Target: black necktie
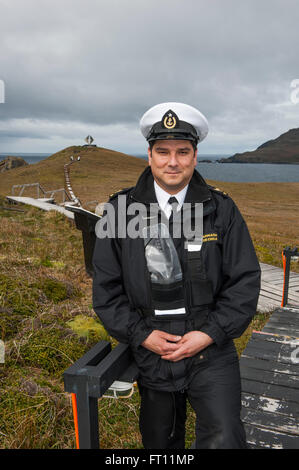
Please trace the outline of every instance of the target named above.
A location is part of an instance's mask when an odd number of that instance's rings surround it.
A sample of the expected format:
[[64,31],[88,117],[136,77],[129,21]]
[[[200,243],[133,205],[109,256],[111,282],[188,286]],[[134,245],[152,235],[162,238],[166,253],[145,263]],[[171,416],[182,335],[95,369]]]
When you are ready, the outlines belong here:
[[169,219],[169,223],[172,224],[173,222],[173,213],[176,212],[177,212],[178,202],[176,198],[174,197],[170,197],[168,201],[168,202],[171,206],[172,207],[172,211]]
[[174,236],[173,229],[174,231],[173,224],[173,214],[177,212],[178,204],[178,200],[174,197],[170,197],[168,201],[172,208],[172,211],[169,220],[169,230],[179,256],[181,264],[182,262],[182,237],[178,238]]

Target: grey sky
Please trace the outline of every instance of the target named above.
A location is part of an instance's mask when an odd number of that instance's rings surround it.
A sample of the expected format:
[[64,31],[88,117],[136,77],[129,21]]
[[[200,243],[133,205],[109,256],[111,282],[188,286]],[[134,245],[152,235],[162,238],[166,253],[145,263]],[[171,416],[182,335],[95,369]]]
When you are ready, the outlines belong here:
[[0,77],[5,83],[6,102],[0,105],[0,152],[53,152],[74,144],[82,144],[85,136],[91,133],[98,145],[130,153],[144,153],[147,145],[139,131],[139,119],[149,107],[164,101],[181,101],[196,107],[207,117],[210,127],[209,135],[199,148],[200,153],[217,153],[230,154],[253,149],[265,141],[299,125],[299,105],[291,101],[291,81],[299,77],[299,2],[295,0],[252,0],[245,2],[238,0],[147,0],[0,0]]

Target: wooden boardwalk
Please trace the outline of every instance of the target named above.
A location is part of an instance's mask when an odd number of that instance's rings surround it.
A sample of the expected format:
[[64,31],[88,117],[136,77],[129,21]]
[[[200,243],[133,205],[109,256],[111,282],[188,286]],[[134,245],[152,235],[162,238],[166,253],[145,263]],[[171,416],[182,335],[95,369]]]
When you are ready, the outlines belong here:
[[71,219],[74,219],[74,214],[70,211],[65,209],[65,208],[55,204],[47,202],[45,202],[41,199],[32,198],[32,197],[10,196],[6,196],[6,197],[9,201],[31,205],[47,211],[54,210],[59,212]]
[[242,419],[244,423],[249,447],[254,449],[263,448],[288,449],[299,449],[299,317],[299,305],[297,308],[285,307],[276,309],[262,331],[253,333],[240,359],[240,366],[242,385]]
[[[283,289],[283,269],[278,267],[262,263],[260,263],[261,269],[261,288],[257,310],[261,312],[269,311],[281,306]],[[299,305],[299,274],[291,271],[290,275],[289,282],[288,305]]]

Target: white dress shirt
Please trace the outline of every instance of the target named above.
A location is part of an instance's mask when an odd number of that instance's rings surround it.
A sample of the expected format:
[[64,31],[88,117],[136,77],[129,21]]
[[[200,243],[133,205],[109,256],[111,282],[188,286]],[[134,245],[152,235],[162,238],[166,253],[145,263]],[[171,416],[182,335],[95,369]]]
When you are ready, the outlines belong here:
[[168,201],[170,197],[174,197],[177,199],[178,203],[178,210],[181,210],[181,208],[184,202],[188,187],[188,184],[180,191],[176,194],[170,194],[168,193],[164,190],[154,181],[154,185],[156,196],[159,206],[169,220],[172,211],[172,207],[168,202]]

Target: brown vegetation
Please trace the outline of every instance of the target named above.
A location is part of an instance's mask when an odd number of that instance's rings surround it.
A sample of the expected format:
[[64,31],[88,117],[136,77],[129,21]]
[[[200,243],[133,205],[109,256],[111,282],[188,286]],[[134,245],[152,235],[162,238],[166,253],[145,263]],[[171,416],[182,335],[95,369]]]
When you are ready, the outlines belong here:
[[[5,210],[6,203],[3,196],[9,194],[12,184],[38,182],[47,189],[57,189],[64,186],[63,164],[69,161],[71,155],[81,155],[81,161],[71,165],[71,179],[74,191],[84,203],[91,200],[105,201],[110,193],[133,184],[146,164],[143,160],[102,149],[73,147],[57,154],[37,164],[15,169],[0,175],[0,267],[0,337],[5,343],[5,363],[0,365],[0,448],[73,448],[75,444],[70,396],[63,391],[62,372],[102,337],[102,330],[92,309],[91,280],[85,273],[81,234],[70,220],[55,212],[45,212],[29,206],[20,206],[18,211]],[[298,219],[296,213],[299,190],[299,183],[219,183],[213,183],[230,194],[237,203],[248,224],[260,260],[280,264],[280,251],[283,246],[298,244]],[[101,447],[106,448],[142,448],[138,427],[139,393],[134,393],[133,397],[127,400],[101,399],[99,404]],[[251,324],[236,344],[239,354],[244,349],[253,329],[261,329],[270,315],[258,313]],[[186,445],[190,446],[194,438],[194,413],[189,409],[186,439]],[[87,319],[81,334],[79,329],[71,329],[75,319],[81,327],[83,316]],[[298,263],[292,268],[298,271]]]

